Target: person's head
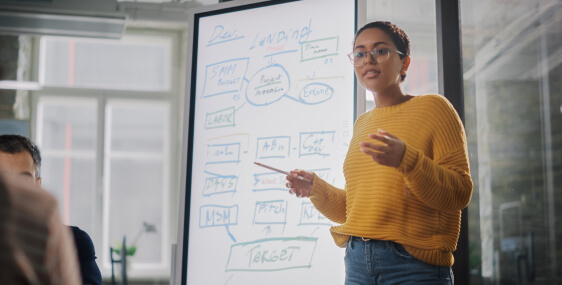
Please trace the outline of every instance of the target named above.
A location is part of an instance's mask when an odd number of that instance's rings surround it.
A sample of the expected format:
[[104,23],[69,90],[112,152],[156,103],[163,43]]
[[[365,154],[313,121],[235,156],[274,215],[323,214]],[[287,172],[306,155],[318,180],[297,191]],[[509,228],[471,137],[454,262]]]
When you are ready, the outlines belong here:
[[[403,30],[390,22],[382,21],[377,21],[366,24],[356,32],[353,44],[353,53],[350,54],[350,59],[355,62],[355,70],[359,81],[365,88],[371,91],[380,91],[376,89],[386,88],[388,84],[399,84],[405,80],[407,71],[410,63],[410,43],[409,38]],[[375,81],[385,81],[383,82],[373,82]]]
[[41,161],[40,151],[33,141],[25,137],[18,135],[0,135],[0,171],[8,173],[20,175],[25,177],[37,184],[41,183],[40,173]]

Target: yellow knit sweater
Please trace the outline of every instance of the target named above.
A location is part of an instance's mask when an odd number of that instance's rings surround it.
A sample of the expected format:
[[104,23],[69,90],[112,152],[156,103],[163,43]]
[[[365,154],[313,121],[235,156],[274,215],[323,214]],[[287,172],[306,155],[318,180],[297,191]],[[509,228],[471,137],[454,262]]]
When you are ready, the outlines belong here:
[[[350,235],[381,240],[390,240],[401,244],[413,256],[427,263],[439,266],[452,266],[454,259],[452,253],[456,248],[460,227],[461,210],[467,206],[471,198],[473,185],[470,177],[466,137],[462,123],[452,105],[443,96],[430,94],[415,97],[401,104],[383,108],[376,108],[360,116],[355,123],[353,136],[344,164],[344,174],[346,182],[346,190],[335,188],[315,175],[310,198],[316,208],[331,220],[342,225],[331,227],[331,233],[337,245],[344,248]],[[399,167],[395,168],[377,164],[367,155],[360,151],[360,142],[369,141],[368,134],[377,132],[379,128],[394,135],[405,142],[406,147],[403,159]]]

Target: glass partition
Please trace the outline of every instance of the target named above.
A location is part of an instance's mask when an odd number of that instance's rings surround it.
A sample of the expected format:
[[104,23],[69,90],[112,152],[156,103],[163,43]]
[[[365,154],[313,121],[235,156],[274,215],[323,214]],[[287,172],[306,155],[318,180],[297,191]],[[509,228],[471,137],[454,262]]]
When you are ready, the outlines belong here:
[[559,269],[562,265],[562,220],[561,216],[562,192],[562,64],[562,2],[555,0],[534,1],[462,0],[461,5],[465,110],[473,179],[475,183],[473,199],[469,207],[470,270],[472,284],[561,284]]

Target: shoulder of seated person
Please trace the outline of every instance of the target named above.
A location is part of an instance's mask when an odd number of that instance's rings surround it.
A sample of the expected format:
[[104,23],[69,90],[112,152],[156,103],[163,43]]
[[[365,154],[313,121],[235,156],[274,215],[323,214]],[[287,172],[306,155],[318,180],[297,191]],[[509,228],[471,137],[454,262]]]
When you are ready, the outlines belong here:
[[93,243],[89,235],[78,227],[74,226],[68,226],[71,228],[74,238],[79,257],[82,257],[95,256],[95,251]]

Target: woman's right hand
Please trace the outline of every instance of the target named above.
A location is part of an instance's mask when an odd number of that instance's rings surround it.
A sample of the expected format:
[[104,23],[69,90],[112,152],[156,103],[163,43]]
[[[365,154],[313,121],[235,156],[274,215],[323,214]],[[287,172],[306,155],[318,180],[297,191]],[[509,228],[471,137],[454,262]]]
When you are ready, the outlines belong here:
[[[314,173],[303,170],[296,169],[292,171],[291,170],[290,175],[286,176],[287,182],[285,187],[290,188],[289,193],[294,194],[298,197],[302,198],[305,197],[309,197],[313,185]],[[298,175],[307,179],[312,182],[303,181],[305,180],[298,179]]]

